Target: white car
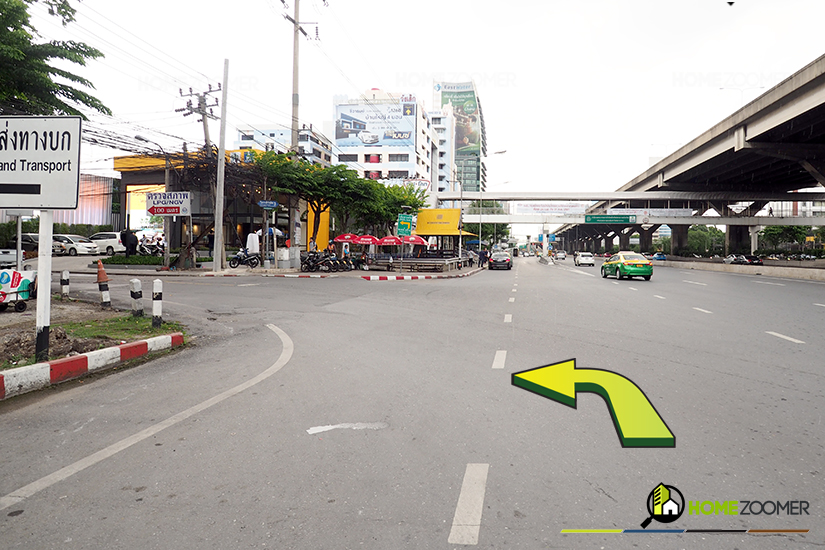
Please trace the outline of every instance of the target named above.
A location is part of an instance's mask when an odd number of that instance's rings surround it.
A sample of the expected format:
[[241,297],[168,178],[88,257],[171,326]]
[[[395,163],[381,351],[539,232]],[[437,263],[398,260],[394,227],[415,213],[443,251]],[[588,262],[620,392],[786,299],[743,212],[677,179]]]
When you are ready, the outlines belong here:
[[556,259],[559,260],[565,260],[566,258],[566,252],[562,250],[560,250],[556,252]]
[[95,255],[99,254],[99,248],[94,242],[87,238],[79,235],[65,235],[57,234],[53,236],[53,240],[59,242],[64,246],[66,251],[65,253],[71,256],[75,256],[79,254],[84,254]]
[[363,130],[358,134],[358,138],[363,142],[361,143],[370,144],[376,143],[379,141],[379,137],[377,134]]
[[99,250],[104,252],[110,256],[118,252],[125,252],[126,248],[121,241],[120,234],[117,232],[99,232],[88,238],[96,244],[97,244]]
[[594,258],[591,252],[581,252],[576,254],[574,261],[575,266],[583,266],[585,265],[594,266]]

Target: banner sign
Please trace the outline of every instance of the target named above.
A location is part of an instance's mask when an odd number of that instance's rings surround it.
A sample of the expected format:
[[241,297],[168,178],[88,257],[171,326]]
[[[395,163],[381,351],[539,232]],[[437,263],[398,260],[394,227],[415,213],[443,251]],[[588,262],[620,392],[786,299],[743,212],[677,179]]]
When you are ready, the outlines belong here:
[[146,210],[150,215],[171,216],[181,215],[182,216],[187,216],[191,215],[191,206],[190,193],[187,191],[179,191],[175,192],[146,193]]

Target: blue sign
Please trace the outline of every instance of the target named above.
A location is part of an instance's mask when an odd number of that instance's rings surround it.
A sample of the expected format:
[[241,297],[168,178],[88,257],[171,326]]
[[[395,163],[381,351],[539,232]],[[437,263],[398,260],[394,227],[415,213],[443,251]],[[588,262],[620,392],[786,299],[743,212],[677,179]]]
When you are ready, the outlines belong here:
[[276,201],[264,200],[260,200],[257,205],[264,209],[274,209],[278,207],[278,202]]
[[548,242],[555,242],[556,240],[556,235],[554,234],[549,234],[548,238]]

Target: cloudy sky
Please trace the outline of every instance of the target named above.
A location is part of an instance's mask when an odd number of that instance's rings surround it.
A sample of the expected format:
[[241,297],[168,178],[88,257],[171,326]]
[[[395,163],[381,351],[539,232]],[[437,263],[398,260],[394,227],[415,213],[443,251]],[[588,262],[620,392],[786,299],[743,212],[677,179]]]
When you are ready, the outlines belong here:
[[[332,120],[332,96],[339,94],[356,96],[371,88],[415,94],[432,107],[432,80],[461,81],[475,79],[486,120],[489,151],[508,151],[488,159],[489,190],[614,190],[645,170],[652,158],[665,156],[825,53],[825,3],[821,0],[739,0],[731,8],[725,0],[626,0],[548,1],[426,0],[405,3],[380,0],[301,0],[300,19],[312,40],[301,40],[301,122],[323,129]],[[112,119],[95,117],[95,124],[127,137],[140,133],[174,151],[183,140],[202,143],[204,133],[194,117],[174,112],[186,104],[178,89],[201,91],[222,81],[224,59],[229,59],[228,144],[234,142],[237,126],[289,125],[291,100],[292,26],[282,15],[292,12],[295,0],[252,0],[231,3],[208,0],[141,1],[85,0],[77,6],[77,22],[64,29],[35,5],[35,25],[44,37],[82,40],[106,53],[106,58],[78,71],[95,83],[97,96],[115,113]],[[115,150],[87,151],[83,168],[92,173],[106,173]],[[211,137],[217,144],[220,124],[212,122]]]

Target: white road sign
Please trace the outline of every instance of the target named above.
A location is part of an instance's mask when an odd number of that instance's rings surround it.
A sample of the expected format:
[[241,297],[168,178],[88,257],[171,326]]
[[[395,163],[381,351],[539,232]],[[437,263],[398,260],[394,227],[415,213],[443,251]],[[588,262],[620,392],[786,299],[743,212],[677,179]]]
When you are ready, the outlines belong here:
[[76,209],[78,204],[81,127],[81,118],[71,116],[57,117],[10,116],[0,118],[0,208],[63,209]]
[[146,193],[146,207],[147,211],[150,215],[171,216],[191,216],[191,207],[190,192],[186,191],[179,191],[175,192]]

